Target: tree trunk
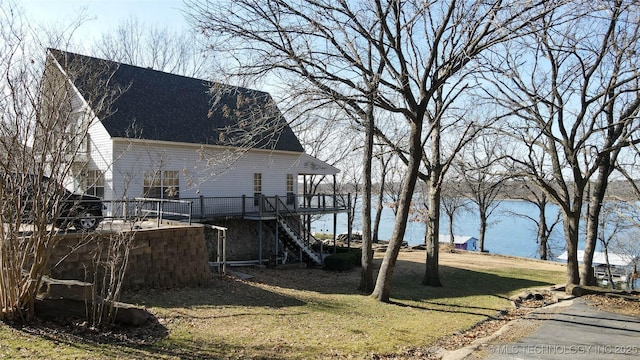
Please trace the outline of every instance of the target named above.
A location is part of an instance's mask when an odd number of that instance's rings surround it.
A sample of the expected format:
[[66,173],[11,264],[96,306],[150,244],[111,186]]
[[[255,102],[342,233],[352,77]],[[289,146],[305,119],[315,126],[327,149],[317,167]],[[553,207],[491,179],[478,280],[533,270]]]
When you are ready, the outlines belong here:
[[479,233],[479,252],[484,252],[485,250],[484,244],[485,242],[485,236],[487,225],[487,218],[486,213],[481,206],[479,212],[480,216]]
[[455,240],[453,229],[453,225],[454,221],[453,217],[453,213],[451,213],[450,215],[449,213],[449,218],[448,222],[450,233],[450,240],[449,240],[451,248],[455,248],[455,244],[454,240]]
[[398,254],[403,241],[410,210],[411,202],[422,158],[421,136],[422,130],[422,123],[418,121],[411,123],[409,158],[407,166],[407,171],[403,179],[401,189],[393,231],[378,274],[374,290],[372,296],[378,300],[384,302],[389,302],[390,296],[391,281],[397,259]]
[[[589,286],[595,284],[595,279],[593,271],[593,255],[594,255],[597,242],[598,223],[599,209],[594,208],[601,208],[598,206],[590,206],[587,215],[586,228],[585,245],[583,259],[583,266],[581,270],[581,279],[580,284]],[[595,215],[595,219],[591,218]]]
[[381,179],[379,194],[377,201],[376,213],[374,219],[372,239],[372,243],[378,243],[379,239],[379,227],[381,219],[384,203],[384,196],[385,180],[383,175]]
[[427,234],[426,243],[427,252],[426,257],[425,276],[422,283],[424,285],[438,287],[442,286],[439,275],[439,226],[441,186],[440,176],[442,175],[442,170],[440,149],[441,131],[440,122],[437,117],[432,125],[430,149],[430,179],[428,183],[429,199],[426,229]]
[[359,290],[366,293],[370,293],[373,289],[373,278],[371,228],[371,202],[372,182],[371,178],[372,168],[373,144],[373,106],[369,105],[367,112],[367,120],[365,132],[365,141],[363,155],[363,171],[364,183],[362,209],[362,229],[361,280],[359,286]]
[[426,230],[427,234],[426,239],[426,246],[427,250],[426,255],[426,260],[425,275],[422,284],[428,286],[440,287],[442,286],[439,275],[439,223],[440,201],[440,188],[432,185],[431,181],[428,186],[429,190],[429,206],[427,216],[428,216]]
[[538,223],[537,236],[539,243],[538,251],[540,260],[548,260],[548,245],[549,235],[547,232],[546,213],[545,215],[546,205],[547,201],[544,198],[538,201],[539,214]]
[[[615,290],[615,286],[613,278],[613,275],[611,270],[611,266],[609,261],[608,250],[607,246],[605,246],[604,250],[606,263],[607,271],[607,275],[610,287],[611,287],[611,289]],[[595,284],[595,279],[594,282]]]
[[563,225],[567,250],[568,259],[567,260],[567,284],[580,284],[580,277],[577,254],[578,236],[578,228],[580,213],[574,213],[568,214],[563,214]]
[[583,266],[581,274],[581,285],[596,285],[596,281],[592,270],[593,266],[593,258],[597,242],[598,235],[599,219],[606,190],[609,175],[611,172],[609,164],[609,158],[608,156],[603,160],[598,169],[598,175],[594,183],[591,183],[592,191],[589,195],[589,206],[587,210],[586,223],[586,227],[585,246],[583,260]]

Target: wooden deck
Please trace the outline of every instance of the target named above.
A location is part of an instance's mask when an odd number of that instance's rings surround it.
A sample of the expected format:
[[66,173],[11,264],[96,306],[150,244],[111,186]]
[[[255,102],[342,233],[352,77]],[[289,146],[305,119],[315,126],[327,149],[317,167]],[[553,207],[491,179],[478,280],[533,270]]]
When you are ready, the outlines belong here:
[[263,220],[276,219],[280,213],[294,216],[328,214],[347,212],[350,208],[350,196],[321,194],[306,197],[302,195],[294,198],[283,196],[263,196],[257,199],[253,197],[219,198],[201,198],[193,199],[192,218],[197,219],[238,218],[253,220]]
[[[313,195],[283,196],[262,196],[258,198],[245,196],[239,197],[212,197],[184,198],[177,200],[139,198],[126,203],[115,201],[105,201],[105,203],[110,204],[111,212],[116,214],[145,212],[151,218],[173,219],[177,218],[202,221],[207,220],[224,219],[271,220],[276,219],[279,215],[294,216],[332,214],[348,212],[351,206],[351,199],[350,194],[315,194]],[[123,207],[128,210],[123,211]]]

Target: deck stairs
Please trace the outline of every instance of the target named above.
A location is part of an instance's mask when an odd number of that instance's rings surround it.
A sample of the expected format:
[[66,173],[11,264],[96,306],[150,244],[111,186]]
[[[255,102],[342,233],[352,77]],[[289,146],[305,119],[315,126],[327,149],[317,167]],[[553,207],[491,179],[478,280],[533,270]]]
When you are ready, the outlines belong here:
[[301,250],[305,257],[312,261],[315,265],[323,265],[323,261],[321,253],[317,252],[309,245],[314,242],[315,238],[311,241],[305,241],[298,233],[291,229],[291,228],[285,220],[278,218],[278,226],[283,231],[279,234],[285,233],[285,237],[279,237],[288,248],[298,249]]
[[288,249],[294,251],[300,250],[305,258],[317,265],[323,265],[322,249],[318,253],[312,246],[313,244],[320,243],[304,226],[300,226],[299,217],[290,212],[282,201],[278,198],[275,203],[271,204],[276,215],[276,225],[279,231],[279,238]]

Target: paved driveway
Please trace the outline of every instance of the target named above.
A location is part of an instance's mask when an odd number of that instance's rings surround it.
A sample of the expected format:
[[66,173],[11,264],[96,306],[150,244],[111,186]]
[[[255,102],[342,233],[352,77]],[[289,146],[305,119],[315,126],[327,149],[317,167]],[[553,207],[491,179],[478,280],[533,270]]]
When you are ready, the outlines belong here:
[[572,304],[566,307],[561,307],[542,309],[528,316],[541,324],[531,333],[518,341],[504,344],[488,344],[483,347],[488,359],[623,359],[640,359],[640,318],[603,311],[588,305],[584,299],[575,299]]

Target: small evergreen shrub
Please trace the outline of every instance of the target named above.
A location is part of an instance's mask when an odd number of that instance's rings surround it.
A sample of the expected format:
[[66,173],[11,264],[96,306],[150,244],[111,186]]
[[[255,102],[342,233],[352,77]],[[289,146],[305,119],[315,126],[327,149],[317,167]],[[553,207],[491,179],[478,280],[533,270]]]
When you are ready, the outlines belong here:
[[353,255],[350,253],[337,253],[332,255],[327,256],[324,261],[326,269],[332,271],[345,271],[350,270],[354,267],[353,260]]
[[[328,270],[341,271],[348,270],[352,268],[361,266],[362,253],[361,249],[353,248],[350,249],[346,247],[337,247],[335,253],[325,258],[325,265]],[[343,262],[350,262],[349,266],[341,264]],[[327,263],[327,259],[329,259],[330,264]]]
[[362,254],[362,250],[358,248],[350,248],[350,249],[346,247],[337,247],[336,250],[336,254],[346,254],[351,256],[353,265],[357,267],[362,265],[361,264]]

